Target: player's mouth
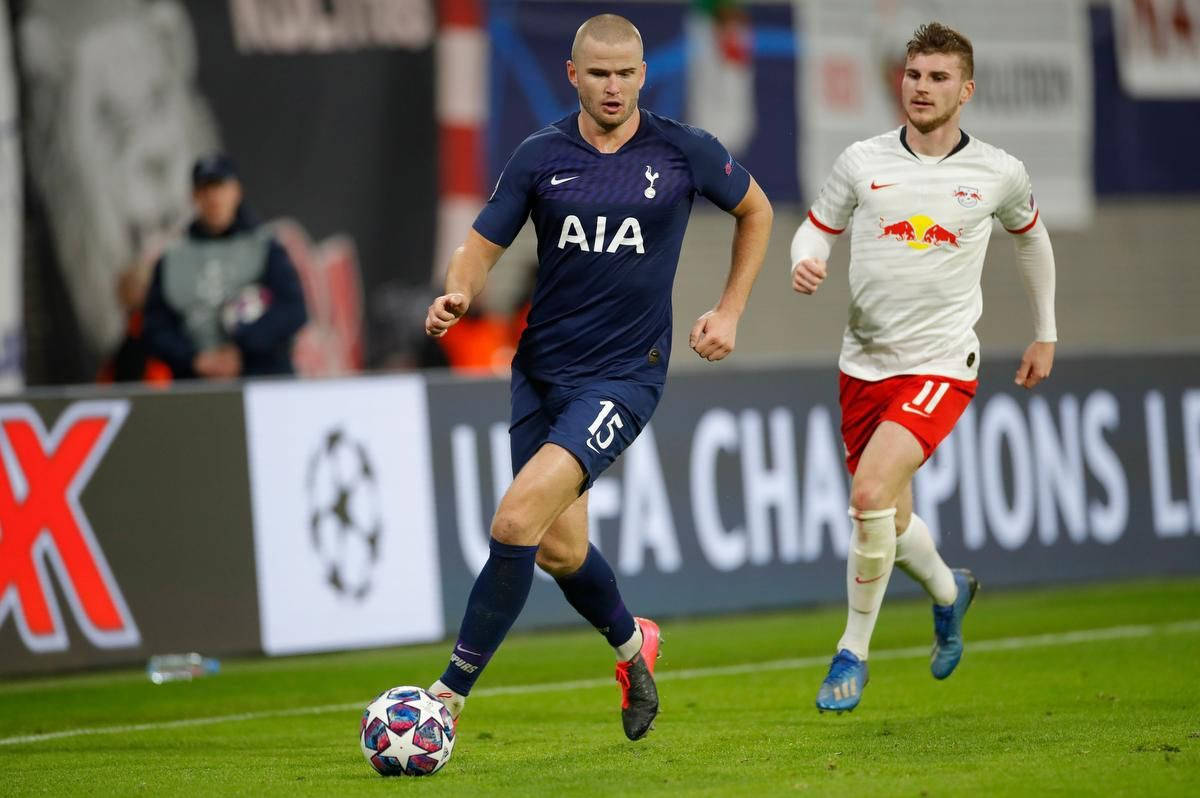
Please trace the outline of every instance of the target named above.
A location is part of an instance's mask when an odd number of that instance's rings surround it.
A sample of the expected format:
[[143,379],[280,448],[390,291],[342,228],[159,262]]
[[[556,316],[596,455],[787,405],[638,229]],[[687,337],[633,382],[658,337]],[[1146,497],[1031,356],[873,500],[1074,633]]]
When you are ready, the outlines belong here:
[[608,113],[614,114],[620,113],[623,108],[623,102],[616,100],[606,100],[601,103],[602,109]]
[[934,103],[927,100],[917,99],[913,99],[910,103],[911,106],[916,109],[931,109],[934,107]]

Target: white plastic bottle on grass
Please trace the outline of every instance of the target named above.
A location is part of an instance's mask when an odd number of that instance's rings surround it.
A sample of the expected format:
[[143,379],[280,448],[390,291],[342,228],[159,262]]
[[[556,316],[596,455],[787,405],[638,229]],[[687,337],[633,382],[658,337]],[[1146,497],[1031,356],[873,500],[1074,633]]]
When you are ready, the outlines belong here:
[[219,660],[202,656],[194,651],[189,653],[156,655],[150,658],[147,665],[147,674],[150,680],[156,684],[172,681],[188,681],[219,672],[220,666]]

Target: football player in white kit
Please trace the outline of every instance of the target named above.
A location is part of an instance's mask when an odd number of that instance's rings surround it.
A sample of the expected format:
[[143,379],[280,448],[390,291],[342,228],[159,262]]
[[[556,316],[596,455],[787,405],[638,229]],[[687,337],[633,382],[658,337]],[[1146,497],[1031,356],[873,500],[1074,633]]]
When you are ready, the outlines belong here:
[[854,533],[847,564],[848,621],[816,703],[821,712],[853,710],[867,682],[869,641],[894,564],[918,581],[932,597],[935,633],[931,666],[934,678],[951,675],[963,654],[962,621],[978,587],[974,576],[965,569],[950,570],[936,551],[926,524],[912,512],[911,479],[962,414],[976,390],[980,346],[973,329],[982,309],[980,277],[994,216],[1014,238],[1020,272],[1033,310],[1034,340],[1024,352],[1015,383],[1030,389],[1050,374],[1055,349],[1054,262],[1048,234],[1041,221],[1024,165],[1018,159],[959,130],[959,116],[974,92],[972,47],[965,35],[933,21],[918,28],[908,46],[901,95],[906,125],[844,149],[794,238],[791,250],[793,289],[802,294],[814,294],[826,276],[826,261],[836,237],[851,227],[850,308],[839,361],[842,429],[852,481],[850,502]]

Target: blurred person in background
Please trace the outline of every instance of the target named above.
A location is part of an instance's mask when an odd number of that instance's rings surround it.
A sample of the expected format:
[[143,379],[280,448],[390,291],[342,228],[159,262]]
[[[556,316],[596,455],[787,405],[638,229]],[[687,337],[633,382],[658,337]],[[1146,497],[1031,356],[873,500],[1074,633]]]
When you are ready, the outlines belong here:
[[196,214],[184,237],[167,248],[155,267],[146,299],[144,332],[148,350],[168,364],[175,378],[225,378],[294,374],[291,352],[294,336],[307,319],[302,289],[296,270],[286,252],[268,230],[254,223],[243,203],[243,189],[232,160],[222,153],[197,159],[192,172],[193,198]]
[[994,216],[1014,237],[1020,274],[1033,311],[1034,335],[1016,371],[1015,384],[1031,389],[1051,373],[1057,337],[1054,307],[1055,264],[1048,234],[1041,221],[1025,166],[1018,159],[963,132],[958,125],[962,109],[974,93],[972,44],[964,35],[935,21],[918,28],[909,42],[901,87],[906,123],[901,127],[844,149],[794,238],[791,251],[793,289],[813,295],[825,278],[832,243],[852,225],[850,272],[851,306],[839,361],[842,429],[851,484],[852,543],[847,562],[848,615],[846,627],[815,703],[821,712],[854,710],[867,683],[869,643],[893,567],[899,566],[933,598],[934,638],[930,673],[941,680],[953,673],[963,653],[962,622],[979,585],[968,569],[951,570],[938,554],[926,523],[913,512],[911,480],[967,408],[978,387],[979,342],[973,328],[982,313],[981,273]]
[[513,153],[492,195],[449,264],[444,293],[428,309],[425,328],[438,338],[465,316],[484,287],[488,274],[531,215],[537,234],[539,267],[531,306],[512,366],[511,448],[515,479],[502,499],[491,526],[490,555],[474,583],[449,665],[430,689],[458,718],[467,696],[526,603],[536,565],[554,577],[569,604],[606,638],[616,654],[623,729],[630,740],[647,734],[660,706],[652,672],[659,648],[658,626],[648,619],[634,617],[624,604],[612,568],[588,539],[587,494],[593,482],[640,433],[661,398],[670,353],[672,288],[684,232],[696,194],[703,194],[736,219],[729,278],[718,303],[693,324],[689,342],[700,357],[720,361],[734,349],[737,326],[765,253],[772,220],[771,204],[751,176],[713,135],[638,108],[638,97],[647,75],[640,32],[624,17],[606,14],[588,19],[578,30],[565,67],[579,98],[579,109],[527,138]]
[[116,294],[127,321],[124,337],[115,352],[104,363],[98,376],[98,382],[105,383],[141,381],[151,385],[164,386],[169,385],[173,378],[172,370],[165,362],[150,353],[144,333],[144,311],[146,298],[157,261],[161,256],[163,245],[148,247],[146,255],[119,272],[116,283]]

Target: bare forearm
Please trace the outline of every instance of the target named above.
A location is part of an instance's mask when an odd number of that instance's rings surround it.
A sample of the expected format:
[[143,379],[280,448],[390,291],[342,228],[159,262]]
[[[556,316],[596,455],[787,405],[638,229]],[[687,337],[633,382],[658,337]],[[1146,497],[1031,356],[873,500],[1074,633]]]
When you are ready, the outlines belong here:
[[767,249],[773,217],[773,213],[769,205],[737,217],[732,245],[731,268],[724,289],[716,307],[720,310],[728,310],[740,315],[744,310],[754,283],[761,268]]
[[453,254],[448,268],[445,286],[445,294],[461,293],[466,296],[468,300],[473,300],[483,289],[491,265],[474,253],[468,252],[465,247],[460,246]]

